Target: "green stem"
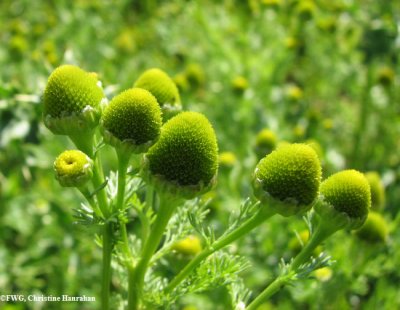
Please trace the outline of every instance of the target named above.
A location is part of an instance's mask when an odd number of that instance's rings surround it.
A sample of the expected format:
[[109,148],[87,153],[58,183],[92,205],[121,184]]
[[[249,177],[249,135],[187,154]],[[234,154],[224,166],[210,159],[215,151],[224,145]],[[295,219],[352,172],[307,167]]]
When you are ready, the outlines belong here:
[[115,152],[117,153],[118,161],[118,182],[117,201],[115,211],[122,210],[122,209],[124,205],[125,192],[126,184],[126,178],[127,168],[129,163],[130,155],[118,150]]
[[141,220],[142,228],[142,238],[143,244],[147,239],[149,234],[150,228],[150,223],[149,218],[147,213],[153,208],[154,202],[154,196],[155,192],[154,191],[154,187],[150,184],[148,184],[146,192],[146,200],[145,207],[141,213],[139,215]]
[[245,222],[241,226],[220,238],[209,247],[205,249],[201,252],[182,269],[180,273],[169,283],[165,290],[166,293],[171,293],[176,286],[180,283],[207,257],[238,239],[260,225],[262,223],[275,214],[273,211],[265,212],[265,210],[259,210],[256,214]]
[[[103,216],[106,220],[102,232],[102,278],[101,302],[103,310],[109,310],[110,287],[111,277],[112,244],[113,228],[111,223],[106,221],[110,217],[110,212],[107,198],[105,188],[97,191],[96,193],[97,203],[101,212]],[[104,176],[102,168],[101,161],[98,153],[94,159],[93,178],[92,180],[95,191],[104,183]],[[91,158],[94,154],[88,154]],[[91,152],[93,153],[93,147]]]
[[102,252],[103,256],[102,269],[102,285],[101,304],[103,310],[109,310],[110,287],[111,277],[111,267],[112,245],[112,228],[111,223],[106,223],[103,228]]
[[[93,178],[93,183],[95,190],[99,188],[104,182],[104,177],[103,175],[99,157],[98,154],[94,161]],[[97,201],[100,209],[104,217],[104,218],[108,218],[110,215],[110,210],[109,210],[107,198],[105,189],[104,188],[96,192]]]
[[254,310],[256,309],[263,303],[277,292],[284,286],[287,284],[290,279],[289,275],[285,274],[276,278],[273,282],[268,285],[267,288],[263,290],[263,292],[258,295],[246,308],[246,310]]
[[312,255],[312,254],[316,248],[318,246],[326,239],[335,232],[331,230],[324,229],[324,225],[321,225],[321,223],[319,223],[314,233],[312,234],[310,239],[300,252],[295,258],[291,264],[290,269],[294,271],[297,271],[299,267],[307,261]]
[[294,259],[291,264],[288,272],[279,276],[264,289],[246,308],[246,310],[252,310],[257,309],[257,307],[277,292],[284,286],[293,279],[293,274],[297,272],[300,266],[306,262],[312,255],[317,246],[318,246],[331,235],[337,230],[332,227],[327,227],[322,220],[318,225],[315,231],[308,242],[298,255]]
[[160,207],[155,221],[152,227],[150,234],[143,247],[140,260],[133,273],[129,273],[128,294],[128,309],[133,310],[138,309],[139,304],[142,294],[144,283],[144,279],[149,263],[161,240],[166,227],[175,209],[176,205],[175,200],[167,199],[170,197],[160,197]]

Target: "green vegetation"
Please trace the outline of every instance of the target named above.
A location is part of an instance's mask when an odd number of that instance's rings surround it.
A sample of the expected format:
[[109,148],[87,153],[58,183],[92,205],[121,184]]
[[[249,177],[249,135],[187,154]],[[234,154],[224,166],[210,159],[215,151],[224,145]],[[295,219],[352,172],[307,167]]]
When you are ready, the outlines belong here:
[[400,5],[399,1],[311,0],[234,0],[212,1],[109,0],[49,1],[7,0],[0,1],[0,220],[0,290],[2,295],[47,296],[91,296],[96,301],[0,301],[0,309],[195,309],[204,310],[233,309],[400,309],[397,283],[399,279],[400,199],[399,107],[400,95]]

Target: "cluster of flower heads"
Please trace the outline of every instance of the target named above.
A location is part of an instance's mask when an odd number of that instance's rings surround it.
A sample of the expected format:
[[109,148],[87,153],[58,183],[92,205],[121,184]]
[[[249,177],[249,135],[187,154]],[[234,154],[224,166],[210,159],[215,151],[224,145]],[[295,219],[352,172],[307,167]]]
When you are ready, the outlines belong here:
[[371,192],[369,182],[363,174],[355,170],[345,170],[334,174],[321,183],[321,167],[319,159],[314,149],[306,144],[297,143],[282,145],[259,161],[255,171],[253,185],[255,189],[255,194],[261,202],[273,208],[275,212],[285,216],[302,213],[315,206],[315,212],[328,221],[334,222],[335,229],[347,228],[352,229],[359,228],[366,220],[371,204]]
[[[105,142],[111,145],[128,156],[133,153],[146,153],[143,167],[143,176],[162,190],[168,190],[178,195],[190,198],[202,192],[213,185],[218,167],[218,147],[214,130],[206,117],[198,112],[182,112],[180,97],[176,86],[171,78],[160,69],[151,69],[144,72],[135,83],[133,87],[117,95],[108,102],[104,94],[95,74],[87,72],[73,65],[63,65],[55,70],[50,76],[43,97],[44,104],[43,115],[45,124],[53,133],[70,136],[77,146],[83,145],[93,136],[95,128],[99,127]],[[65,168],[82,166],[81,152],[69,151],[68,155],[63,153],[56,161],[54,166],[58,179],[63,181],[63,186],[81,186],[91,177],[83,178],[74,170]],[[88,159],[92,154],[92,149],[86,148]],[[90,176],[92,172],[81,171],[81,173]],[[66,164],[67,157],[70,164]],[[65,181],[69,176],[70,180]]]
[[[105,142],[115,147],[118,151],[128,153],[145,153],[142,168],[144,178],[159,189],[180,196],[191,198],[208,190],[215,182],[218,166],[218,147],[214,130],[205,116],[196,112],[181,112],[181,103],[179,93],[172,79],[164,72],[158,69],[150,69],[143,73],[134,84],[133,88],[124,91],[116,96],[108,103],[95,74],[86,72],[76,66],[65,65],[56,69],[50,76],[44,95],[44,118],[46,126],[56,134],[72,135],[86,137],[85,133],[99,126]],[[269,132],[264,132],[261,140],[271,140],[273,145],[268,145],[268,154],[260,160],[255,170],[253,184],[255,195],[262,203],[266,203],[277,213],[287,216],[307,211],[318,201],[323,201],[323,205],[344,216],[347,228],[358,228],[366,220],[371,203],[371,192],[369,183],[363,174],[354,170],[346,170],[333,175],[321,183],[321,166],[318,156],[313,148],[306,144],[285,144],[272,151],[276,142]],[[80,153],[70,152],[57,158],[54,166],[59,180],[66,186],[80,186],[91,177],[91,160]],[[80,175],[76,167],[86,167]],[[327,211],[319,206],[316,211],[322,213]]]

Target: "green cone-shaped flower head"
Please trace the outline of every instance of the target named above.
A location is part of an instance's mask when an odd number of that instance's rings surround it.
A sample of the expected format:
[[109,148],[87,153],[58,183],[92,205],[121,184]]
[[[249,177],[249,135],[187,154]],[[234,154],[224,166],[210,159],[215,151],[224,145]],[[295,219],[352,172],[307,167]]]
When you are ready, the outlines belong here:
[[257,134],[255,144],[255,150],[258,157],[258,158],[262,158],[273,151],[276,148],[277,144],[277,138],[275,134],[272,130],[268,129],[263,129]]
[[53,71],[48,80],[43,97],[43,116],[45,125],[55,134],[70,135],[75,135],[91,129],[97,126],[100,118],[101,112],[100,103],[104,96],[103,92],[95,75],[84,71],[78,67],[71,65],[62,65]]
[[153,68],[146,71],[139,77],[134,86],[145,89],[152,93],[157,100],[158,103],[162,109],[163,113],[167,118],[173,115],[177,112],[181,110],[181,105],[180,96],[176,85],[172,79],[163,71],[157,68]]
[[388,226],[385,220],[382,215],[376,212],[369,212],[368,216],[365,222],[360,229],[355,232],[359,238],[368,242],[375,243],[386,242],[388,235]]
[[379,175],[377,172],[369,172],[365,174],[371,189],[371,208],[376,211],[382,210],[384,208],[385,202],[385,190],[383,184]]
[[93,161],[84,153],[78,150],[68,150],[60,154],[56,159],[54,163],[54,167],[56,178],[62,186],[67,187],[80,187],[84,185],[92,178],[93,172]]
[[147,90],[139,88],[133,88],[125,91],[113,98],[104,111],[101,122],[101,127],[104,138],[106,142],[118,148],[123,148],[129,151],[137,153],[145,152],[157,139],[160,133],[160,129],[162,124],[161,110],[155,97]]
[[255,170],[253,186],[255,190],[255,195],[270,208],[274,208],[276,212],[287,217],[310,209],[318,196],[318,192],[321,176],[321,166],[317,155],[311,147],[305,144],[285,144],[280,147],[262,159],[258,164]]
[[371,203],[371,198],[370,187],[367,180],[363,174],[355,170],[345,170],[334,174],[322,182],[320,189],[323,203],[320,204],[315,210],[322,216],[328,219],[333,219],[335,214],[345,215],[345,218],[347,222],[342,228],[356,229],[362,225],[367,217]]
[[208,190],[214,183],[217,172],[218,164],[218,150],[216,138],[213,128],[205,116],[196,112],[182,112],[168,121],[162,128],[160,138],[149,150],[145,157],[145,165],[144,170],[150,181],[162,190],[187,198],[191,198]]

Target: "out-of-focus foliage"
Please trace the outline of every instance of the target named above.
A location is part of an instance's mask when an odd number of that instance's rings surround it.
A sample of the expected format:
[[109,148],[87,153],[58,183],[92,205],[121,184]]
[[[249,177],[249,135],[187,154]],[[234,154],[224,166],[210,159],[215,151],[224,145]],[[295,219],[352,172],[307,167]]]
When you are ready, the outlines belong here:
[[[205,220],[219,234],[226,227],[229,214],[237,212],[243,199],[252,195],[251,178],[258,159],[257,134],[266,127],[275,134],[278,147],[286,142],[307,142],[317,147],[325,177],[344,168],[356,168],[362,171],[377,171],[386,190],[385,206],[381,212],[388,225],[388,236],[385,243],[369,243],[346,232],[340,232],[325,243],[324,248],[337,262],[330,267],[331,276],[302,282],[275,295],[264,309],[353,309],[395,309],[400,307],[398,289],[393,283],[399,283],[400,240],[398,207],[400,199],[399,107],[400,97],[400,3],[396,1],[291,0],[157,1],[100,0],[52,1],[1,0],[0,8],[0,291],[6,293],[99,296],[100,252],[87,228],[74,224],[72,208],[79,206],[83,199],[72,190],[60,187],[53,175],[52,165],[56,156],[67,148],[72,148],[65,138],[52,135],[42,124],[42,96],[47,79],[54,68],[62,64],[75,64],[98,75],[109,99],[120,91],[131,87],[144,70],[158,66],[173,76],[180,91],[183,109],[202,112],[209,118],[216,132],[222,161],[217,187],[203,199],[210,200],[210,211]],[[296,253],[287,245],[307,227],[302,220],[276,217],[227,249],[231,253],[245,257],[252,267],[240,272],[245,287],[251,289],[253,298],[278,272],[280,258],[288,260]],[[234,286],[192,295],[176,301],[175,309],[229,309],[232,294],[241,290]],[[106,146],[106,170],[115,169],[115,161],[110,148]],[[162,273],[175,272],[176,259],[167,257]],[[115,272],[112,290],[121,291],[124,275]],[[63,309],[76,309],[76,304],[63,303]],[[50,309],[48,304],[38,305],[36,309]],[[97,304],[87,303],[87,309],[96,308]],[[185,265],[185,258],[179,257],[179,264]],[[25,309],[17,305],[9,309]]]

